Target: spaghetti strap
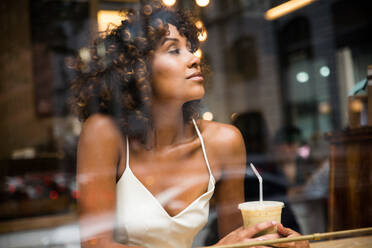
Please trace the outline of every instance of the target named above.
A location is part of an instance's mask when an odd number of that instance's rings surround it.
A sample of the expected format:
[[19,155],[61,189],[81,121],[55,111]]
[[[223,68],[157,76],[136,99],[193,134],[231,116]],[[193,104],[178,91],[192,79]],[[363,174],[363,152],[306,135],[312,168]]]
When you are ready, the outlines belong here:
[[126,136],[126,168],[129,168],[129,145],[128,136]]
[[193,119],[192,119],[195,129],[200,140],[203,154],[205,160],[207,165],[208,170],[211,176],[213,176],[212,171],[211,171],[208,159],[206,152],[206,151],[203,138],[199,130],[195,120]]
[[[193,119],[192,119],[194,126],[201,143],[201,146],[204,158],[207,165],[208,170],[210,175],[213,176],[213,174],[210,167],[209,161],[207,155],[203,138],[200,132],[195,120]],[[126,168],[130,168],[129,163],[129,141],[127,135],[126,137]]]

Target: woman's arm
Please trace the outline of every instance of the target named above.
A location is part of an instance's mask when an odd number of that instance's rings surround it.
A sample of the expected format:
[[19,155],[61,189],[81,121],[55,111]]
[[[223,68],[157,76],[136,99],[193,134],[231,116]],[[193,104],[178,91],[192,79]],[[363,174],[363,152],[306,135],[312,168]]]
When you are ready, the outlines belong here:
[[223,140],[219,141],[218,150],[221,172],[221,178],[216,189],[216,197],[218,220],[218,228],[220,237],[224,237],[224,236],[242,225],[242,219],[240,211],[238,208],[238,204],[244,202],[244,179],[246,158],[245,151],[244,142],[240,133],[239,130],[232,126],[228,125],[225,125],[219,128],[219,135]]
[[121,151],[126,151],[123,149],[122,135],[112,120],[106,116],[96,114],[87,119],[83,126],[82,132],[79,139],[77,161],[77,179],[80,196],[78,203],[79,223],[82,248],[94,247],[107,247],[111,248],[128,247],[115,242],[113,233],[115,220],[116,190],[116,176],[117,166],[120,161]]
[[[239,209],[238,208],[238,204],[244,202],[244,180],[246,161],[245,148],[243,139],[239,130],[233,126],[222,124],[217,124],[219,127],[212,132],[216,134],[215,136],[213,148],[218,156],[217,160],[219,164],[221,177],[217,185],[215,194],[216,200],[216,205],[218,217],[218,225],[219,235],[221,239],[216,245],[230,244],[253,241],[258,239],[252,237],[256,234],[268,228],[272,227],[277,223],[269,222],[261,223],[251,228],[247,229],[242,227],[242,217]],[[265,238],[273,238],[280,237],[277,235],[269,235]]]
[[[280,224],[271,221],[260,223],[251,228],[246,229],[242,227],[242,217],[237,204],[244,202],[244,181],[246,162],[245,146],[243,139],[239,130],[233,126],[229,125],[221,125],[217,133],[221,140],[214,142],[219,145],[217,149],[219,156],[219,160],[221,163],[221,178],[216,189],[217,210],[219,227],[219,234],[222,239],[216,244],[229,244],[254,241],[268,239],[275,239],[281,237],[291,237],[300,235],[292,230],[284,227]],[[276,225],[278,226],[278,234],[269,234],[252,239],[257,233]],[[291,243],[283,243],[277,247],[309,247],[308,242],[295,242]]]

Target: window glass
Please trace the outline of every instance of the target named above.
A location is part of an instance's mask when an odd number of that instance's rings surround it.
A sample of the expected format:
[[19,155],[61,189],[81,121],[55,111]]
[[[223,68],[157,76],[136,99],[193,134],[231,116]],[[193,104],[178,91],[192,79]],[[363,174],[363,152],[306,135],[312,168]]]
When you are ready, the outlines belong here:
[[[284,202],[281,223],[303,235],[368,227],[372,226],[371,192],[372,172],[372,78],[372,5],[371,1],[353,0],[308,1],[250,0],[229,1],[219,0],[200,1],[180,0],[157,2],[172,9],[189,11],[193,16],[193,25],[199,29],[197,37],[200,47],[187,40],[183,49],[183,38],[190,39],[186,29],[168,49],[156,50],[162,44],[165,33],[172,36],[170,29],[146,45],[154,41],[155,47],[133,52],[130,45],[122,49],[143,61],[129,68],[120,56],[110,57],[113,46],[131,41],[136,46],[141,43],[140,34],[155,32],[146,26],[151,21],[142,19],[128,31],[118,28],[130,24],[135,11],[151,17],[155,7],[143,0],[3,0],[0,4],[0,55],[0,138],[0,247],[80,247],[79,214],[80,200],[87,197],[79,187],[78,149],[84,118],[98,109],[128,129],[118,134],[129,138],[134,173],[148,190],[164,189],[154,197],[166,213],[168,208],[182,210],[209,189],[204,153],[199,143],[197,151],[184,156],[180,162],[197,168],[194,174],[178,164],[166,167],[172,157],[146,157],[147,161],[164,161],[164,167],[147,169],[134,166],[142,161],[136,146],[151,150],[142,139],[152,138],[142,130],[157,130],[152,122],[135,122],[138,112],[121,108],[127,106],[139,109],[152,121],[155,110],[147,106],[154,106],[161,97],[189,97],[181,84],[173,87],[155,85],[157,66],[166,65],[168,75],[185,65],[191,68],[197,64],[204,74],[203,96],[198,106],[197,125],[201,131],[212,174],[217,181],[216,190],[211,200],[207,224],[191,238],[194,247],[216,244],[222,234],[219,209],[230,207],[237,210],[237,203],[218,200],[240,190],[232,187],[220,197],[218,187],[230,176],[223,173],[222,165],[239,163],[232,159],[221,163],[217,158],[232,148],[234,143],[228,144],[230,134],[216,130],[214,135],[209,134],[201,123],[219,122],[238,132],[244,145],[241,153],[244,159],[242,179],[244,191],[242,201],[259,201],[260,184],[249,164],[254,164],[263,179],[263,200]],[[126,164],[125,156],[118,156],[115,183],[119,183]],[[143,71],[142,66],[149,69],[144,77],[150,77],[151,90],[137,78],[129,76]],[[74,91],[77,77],[90,86],[78,97]],[[85,99],[76,106],[90,105],[79,115],[73,111],[73,99]],[[110,30],[119,30],[124,39],[114,44],[115,34],[109,41]],[[190,118],[188,131],[194,139],[199,140]],[[111,80],[132,82],[131,86],[110,85]],[[167,59],[165,64],[154,64],[159,53]],[[190,66],[183,62],[193,55],[197,62]],[[126,94],[134,87],[142,89],[137,95]],[[100,244],[98,236],[88,241],[91,246]],[[198,161],[196,153],[202,159],[202,169],[191,162]],[[126,147],[123,137],[120,148],[123,155]],[[164,111],[160,114],[169,119],[170,111]],[[290,2],[301,2],[300,6],[289,6]],[[151,55],[143,55],[152,48],[155,52]],[[116,192],[107,193],[107,202]],[[148,96],[153,100],[137,103]],[[287,8],[282,14],[279,9],[286,4]],[[102,83],[101,93],[94,87]],[[161,204],[169,197],[171,204]],[[220,143],[225,149],[215,148]],[[202,191],[200,180],[205,181]],[[115,80],[116,74],[124,77]]]

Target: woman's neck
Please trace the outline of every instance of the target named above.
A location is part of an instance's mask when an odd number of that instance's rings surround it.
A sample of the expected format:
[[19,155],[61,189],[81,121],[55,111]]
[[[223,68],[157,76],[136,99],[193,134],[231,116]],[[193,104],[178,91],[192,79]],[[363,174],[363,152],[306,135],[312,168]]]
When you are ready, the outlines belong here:
[[153,105],[152,113],[153,119],[153,132],[150,133],[150,137],[149,142],[154,150],[160,150],[172,145],[179,143],[188,135],[187,127],[184,122],[183,115],[182,106],[177,106],[175,103],[173,106],[170,104],[163,104],[157,103]]

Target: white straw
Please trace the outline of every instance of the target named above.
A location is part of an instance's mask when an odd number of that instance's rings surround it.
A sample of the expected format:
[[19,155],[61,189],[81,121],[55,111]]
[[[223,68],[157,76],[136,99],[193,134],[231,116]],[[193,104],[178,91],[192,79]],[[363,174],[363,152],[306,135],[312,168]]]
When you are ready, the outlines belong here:
[[259,198],[261,205],[263,201],[263,182],[262,178],[258,172],[255,167],[251,162],[250,165],[254,173],[257,177],[259,181]]

